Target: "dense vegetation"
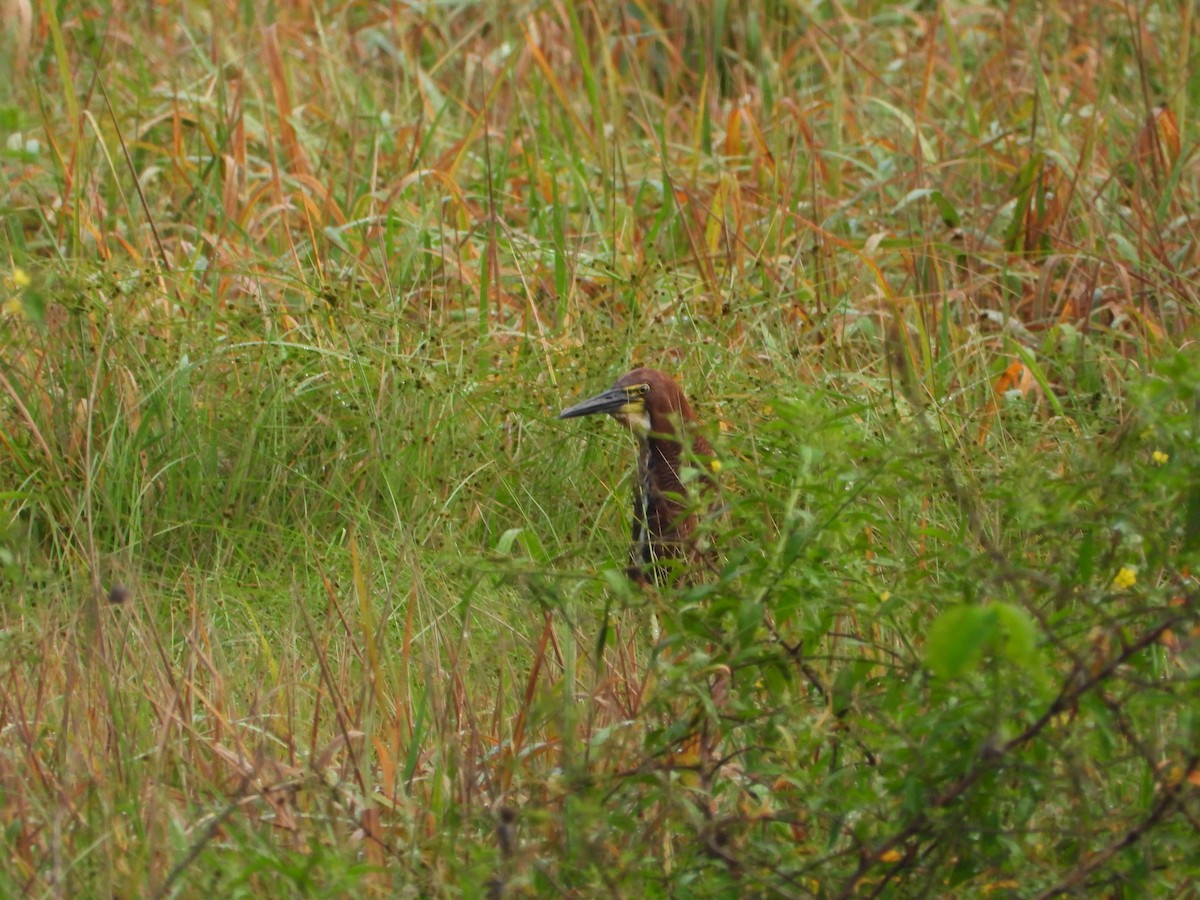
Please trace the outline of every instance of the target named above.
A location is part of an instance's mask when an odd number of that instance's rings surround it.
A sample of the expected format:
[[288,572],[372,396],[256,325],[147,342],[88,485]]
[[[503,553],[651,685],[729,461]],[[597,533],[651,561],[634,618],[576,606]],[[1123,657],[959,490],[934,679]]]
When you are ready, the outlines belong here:
[[[737,2],[669,3],[40,3],[6,0],[0,98],[0,824],[5,836],[0,894],[48,896],[1175,896],[1200,876],[1200,590],[1200,361],[1197,357],[1200,38],[1192,3]],[[554,413],[639,363],[680,376],[720,457],[721,513],[705,524],[723,552],[719,576],[653,590],[625,582],[631,438],[610,421],[556,422]]]

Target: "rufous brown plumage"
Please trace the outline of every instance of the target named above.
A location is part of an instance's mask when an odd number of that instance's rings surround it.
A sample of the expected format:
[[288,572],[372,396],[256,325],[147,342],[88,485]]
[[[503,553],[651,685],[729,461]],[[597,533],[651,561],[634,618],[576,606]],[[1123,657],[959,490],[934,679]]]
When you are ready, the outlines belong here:
[[[634,580],[664,583],[683,565],[686,578],[713,564],[713,550],[703,545],[703,536],[697,533],[699,520],[694,492],[710,490],[716,465],[711,446],[699,430],[698,419],[676,380],[656,369],[637,368],[619,378],[611,389],[560,412],[559,419],[606,413],[628,425],[639,443],[638,474],[635,490],[630,575]],[[698,476],[685,484],[682,472],[687,465],[699,469]]]

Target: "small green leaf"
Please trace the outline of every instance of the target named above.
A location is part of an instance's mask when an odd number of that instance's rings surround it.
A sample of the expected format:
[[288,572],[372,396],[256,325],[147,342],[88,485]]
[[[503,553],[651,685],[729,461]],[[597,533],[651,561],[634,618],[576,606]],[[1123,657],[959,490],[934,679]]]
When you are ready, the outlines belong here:
[[519,528],[510,528],[503,533],[497,543],[496,548],[497,553],[507,556],[511,553],[514,544],[517,538],[521,533],[523,529]]
[[998,602],[990,604],[986,609],[991,610],[998,626],[998,639],[1000,655],[1018,667],[1027,668],[1036,661],[1037,627],[1026,611],[1012,604]]
[[608,588],[616,597],[626,599],[632,598],[634,594],[633,583],[626,575],[623,569],[615,567],[609,567],[601,570],[600,574]]
[[519,542],[531,559],[535,562],[544,564],[548,561],[549,557],[536,532],[523,528],[519,537]]
[[1037,628],[1030,616],[1020,607],[1008,603],[994,602],[982,606],[964,605],[943,612],[930,628],[926,649],[926,663],[936,675],[949,679],[958,678],[975,670],[989,650],[1014,665],[1027,670],[1038,669]]
[[963,605],[946,610],[935,621],[929,631],[926,648],[926,663],[933,672],[940,677],[951,679],[960,677],[972,671],[978,666],[989,643],[997,631],[997,618],[987,607]]

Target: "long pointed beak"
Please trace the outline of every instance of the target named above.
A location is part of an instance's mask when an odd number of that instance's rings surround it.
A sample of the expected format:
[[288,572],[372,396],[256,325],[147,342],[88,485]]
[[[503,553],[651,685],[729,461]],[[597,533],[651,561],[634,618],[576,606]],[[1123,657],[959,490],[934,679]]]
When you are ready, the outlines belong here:
[[621,409],[629,401],[625,390],[621,388],[612,388],[598,395],[567,408],[560,413],[557,418],[566,419],[597,414],[614,413]]

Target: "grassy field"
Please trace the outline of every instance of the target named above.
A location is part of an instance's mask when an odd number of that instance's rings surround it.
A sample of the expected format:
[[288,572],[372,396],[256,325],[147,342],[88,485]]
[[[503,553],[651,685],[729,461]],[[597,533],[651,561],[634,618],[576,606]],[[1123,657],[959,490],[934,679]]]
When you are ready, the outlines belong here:
[[[1200,33],[1192,3],[736,2],[523,3],[58,3],[2,0],[0,97],[0,894],[57,897],[628,897],[1193,897],[1200,865],[1200,360],[1193,346],[1200,314]],[[624,580],[634,443],[614,422],[553,418],[638,363],[665,369],[684,383],[720,459],[721,513],[705,524],[721,551],[721,572],[694,584],[641,589]]]

